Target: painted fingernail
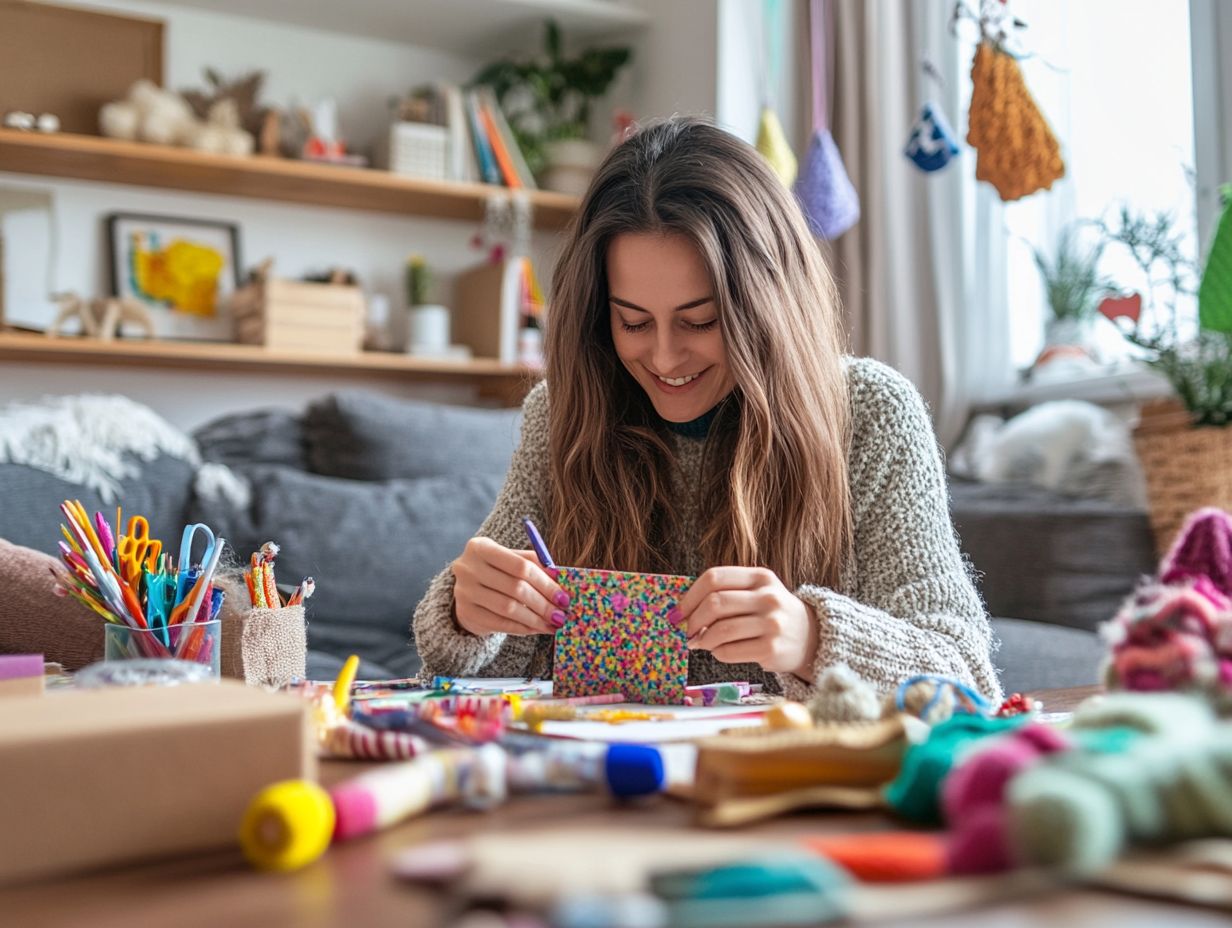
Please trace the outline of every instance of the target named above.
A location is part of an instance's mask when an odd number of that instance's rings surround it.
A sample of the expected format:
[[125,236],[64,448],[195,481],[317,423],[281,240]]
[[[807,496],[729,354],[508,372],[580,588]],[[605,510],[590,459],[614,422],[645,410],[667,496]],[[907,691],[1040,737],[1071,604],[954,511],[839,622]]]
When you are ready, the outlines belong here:
[[678,624],[683,618],[683,614],[678,606],[673,606],[666,616],[667,620],[672,624]]
[[566,614],[558,610],[552,613],[550,618],[553,625],[558,628],[562,628],[566,621]]
[[555,604],[561,607],[562,609],[568,606],[570,602],[570,596],[562,590],[555,593],[554,600]]

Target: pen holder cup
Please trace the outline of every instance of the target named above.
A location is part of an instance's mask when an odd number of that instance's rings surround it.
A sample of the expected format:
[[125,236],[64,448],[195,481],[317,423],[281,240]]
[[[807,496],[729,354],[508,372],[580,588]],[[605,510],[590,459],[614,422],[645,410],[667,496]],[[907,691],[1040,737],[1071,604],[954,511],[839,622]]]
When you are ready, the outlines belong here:
[[277,608],[249,608],[228,613],[223,609],[228,632],[223,638],[222,671],[224,676],[243,680],[250,686],[281,687],[294,679],[306,677],[306,628],[304,607],[300,605]]
[[216,619],[208,622],[174,625],[168,628],[140,629],[114,623],[106,624],[104,630],[104,660],[111,661],[150,658],[173,658],[199,663],[209,668],[213,676],[219,676],[221,663],[222,624]]

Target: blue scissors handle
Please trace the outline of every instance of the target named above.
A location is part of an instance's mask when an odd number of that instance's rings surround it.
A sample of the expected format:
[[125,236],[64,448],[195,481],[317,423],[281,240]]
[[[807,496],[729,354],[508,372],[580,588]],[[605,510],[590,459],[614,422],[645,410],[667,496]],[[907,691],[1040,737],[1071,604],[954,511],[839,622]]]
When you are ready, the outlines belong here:
[[177,565],[178,570],[176,588],[175,606],[179,605],[187,593],[188,585],[188,576],[192,563],[192,548],[197,530],[201,530],[207,538],[207,546],[199,562],[204,565],[209,563],[212,557],[216,542],[213,531],[206,525],[202,523],[196,523],[184,527]]

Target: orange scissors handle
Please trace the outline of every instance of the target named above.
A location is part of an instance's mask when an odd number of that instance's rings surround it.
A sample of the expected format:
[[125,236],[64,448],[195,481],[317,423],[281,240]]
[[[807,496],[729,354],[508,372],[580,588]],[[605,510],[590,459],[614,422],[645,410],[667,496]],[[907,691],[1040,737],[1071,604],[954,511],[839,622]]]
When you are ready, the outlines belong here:
[[158,559],[162,549],[161,541],[150,538],[148,521],[143,516],[132,516],[129,521],[127,534],[121,537],[118,548],[121,564],[121,573],[131,585],[139,579],[143,568],[156,573]]

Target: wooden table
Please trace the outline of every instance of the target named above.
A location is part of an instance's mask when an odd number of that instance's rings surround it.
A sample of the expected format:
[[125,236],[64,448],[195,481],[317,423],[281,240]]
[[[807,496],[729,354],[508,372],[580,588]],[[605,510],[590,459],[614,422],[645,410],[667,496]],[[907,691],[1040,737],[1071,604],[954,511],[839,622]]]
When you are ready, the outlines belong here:
[[[657,834],[696,834],[698,841],[712,839],[716,832],[692,827],[688,805],[666,798],[618,809],[590,795],[523,797],[491,813],[440,811],[374,836],[338,846],[310,868],[290,875],[266,875],[251,871],[236,852],[226,852],[37,884],[0,891],[0,925],[22,928],[83,925],[92,928],[181,928],[198,925],[263,928],[344,926],[348,928],[423,927],[447,924],[448,899],[429,891],[399,883],[389,875],[389,860],[397,851],[427,840],[463,837],[481,830],[517,833],[551,827],[590,833],[612,827],[644,829],[648,842]],[[974,911],[922,919],[905,910],[900,919],[880,924],[911,926],[991,926],[1068,925],[1145,928],[1226,925],[1219,913],[1084,889],[1066,889],[1032,897],[1007,899]],[[745,831],[772,838],[901,827],[885,815],[826,812],[794,815],[756,826]],[[1096,687],[1036,694],[1049,712],[1069,710]],[[331,778],[349,767],[331,764],[325,774]]]

